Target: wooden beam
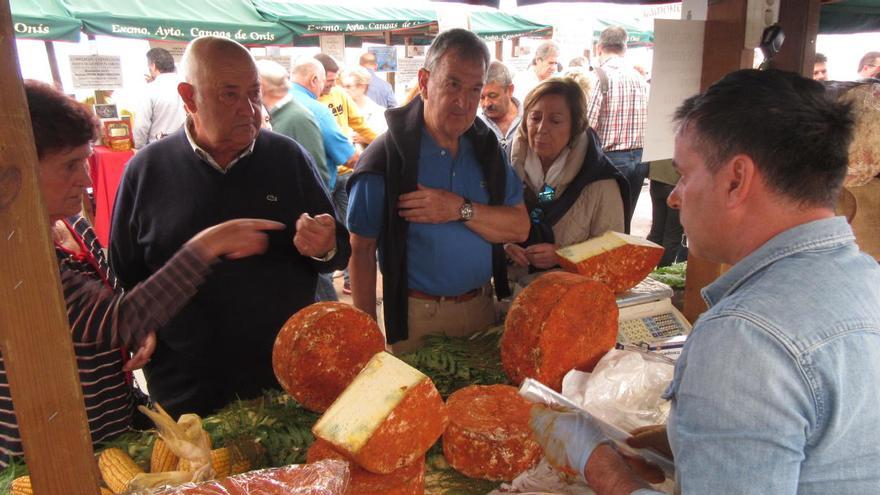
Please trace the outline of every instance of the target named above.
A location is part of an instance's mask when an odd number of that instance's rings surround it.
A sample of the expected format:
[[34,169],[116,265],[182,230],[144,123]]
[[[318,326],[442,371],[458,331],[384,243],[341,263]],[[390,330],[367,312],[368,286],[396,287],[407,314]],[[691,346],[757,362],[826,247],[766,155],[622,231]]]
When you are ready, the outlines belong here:
[[38,189],[36,153],[16,53],[9,0],[0,0],[0,86],[5,92],[0,101],[0,143],[0,242],[3,246],[0,258],[0,299],[4,302],[0,315],[0,346],[35,494],[58,494],[94,495],[99,493],[99,484],[65,306],[60,287],[58,267],[51,238],[48,217]]
[[[703,91],[729,73],[744,68],[751,68],[754,58],[753,51],[745,48],[746,18],[748,0],[718,0],[709,4],[704,39],[701,85]],[[691,322],[695,321],[700,314],[706,310],[706,306],[701,296],[701,289],[719,277],[729,267],[701,259],[689,252],[684,301],[684,315]]]
[[64,92],[63,84],[60,75],[57,58],[53,41],[48,40],[44,42],[51,73],[55,87],[60,91]]
[[812,78],[812,74],[816,49],[816,39],[818,34],[821,0],[781,0],[779,22],[785,35],[785,39],[780,51],[774,58],[771,65],[774,68],[796,72],[808,78]]

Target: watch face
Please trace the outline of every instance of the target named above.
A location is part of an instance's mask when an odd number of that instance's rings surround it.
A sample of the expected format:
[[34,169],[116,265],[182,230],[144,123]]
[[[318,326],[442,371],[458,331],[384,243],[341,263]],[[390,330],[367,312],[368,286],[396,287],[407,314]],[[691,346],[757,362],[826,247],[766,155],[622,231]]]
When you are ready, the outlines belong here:
[[466,201],[460,208],[460,216],[462,221],[467,221],[472,219],[474,212],[472,204],[470,201]]

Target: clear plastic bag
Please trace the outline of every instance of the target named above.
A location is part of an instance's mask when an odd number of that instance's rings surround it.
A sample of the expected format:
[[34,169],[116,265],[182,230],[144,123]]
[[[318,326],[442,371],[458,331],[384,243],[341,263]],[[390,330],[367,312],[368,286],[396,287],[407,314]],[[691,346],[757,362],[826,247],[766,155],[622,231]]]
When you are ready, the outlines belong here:
[[347,462],[329,459],[307,464],[265,469],[241,474],[214,481],[210,481],[196,484],[190,483],[153,492],[151,495],[343,495],[348,488],[349,480],[349,466]]

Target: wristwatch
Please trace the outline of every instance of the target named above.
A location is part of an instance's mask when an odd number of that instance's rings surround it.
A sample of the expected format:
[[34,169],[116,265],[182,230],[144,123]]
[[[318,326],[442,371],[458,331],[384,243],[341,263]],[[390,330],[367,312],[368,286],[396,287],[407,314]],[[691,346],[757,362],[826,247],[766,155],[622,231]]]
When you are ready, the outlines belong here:
[[474,210],[472,202],[468,198],[464,197],[464,202],[459,209],[459,213],[460,217],[458,221],[462,222],[466,222],[472,219],[474,215]]

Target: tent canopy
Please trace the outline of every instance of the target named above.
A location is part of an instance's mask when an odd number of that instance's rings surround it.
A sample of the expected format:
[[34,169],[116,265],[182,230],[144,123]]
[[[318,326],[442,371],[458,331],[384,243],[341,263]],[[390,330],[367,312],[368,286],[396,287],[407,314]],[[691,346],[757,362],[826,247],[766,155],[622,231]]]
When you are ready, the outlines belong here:
[[73,17],[62,5],[59,0],[12,0],[10,4],[15,35],[17,37],[44,40],[78,41],[82,27],[81,22]]
[[61,0],[74,17],[82,21],[86,33],[131,38],[188,42],[201,36],[212,35],[233,39],[245,45],[275,45],[292,44],[293,34],[289,29],[263,19],[248,0],[202,0],[196,1],[178,0]]
[[653,43],[654,39],[653,31],[641,29],[634,24],[607,19],[597,18],[594,25],[594,39],[597,41],[602,31],[611,26],[618,26],[623,27],[626,31],[628,36],[627,41],[627,46],[634,46],[645,45]]
[[821,7],[819,32],[825,34],[845,34],[861,32],[875,32],[880,31],[880,0],[846,0],[834,3],[827,3]]
[[285,26],[297,35],[344,34],[378,33],[389,31],[411,30],[428,27],[433,24],[436,28],[437,16],[432,10],[388,7],[363,7],[355,8],[337,5],[302,3],[294,3],[281,0],[253,0],[254,5],[259,13],[267,19]]
[[474,11],[469,14],[471,30],[486,41],[495,41],[508,39],[521,36],[542,37],[551,38],[554,26],[536,23],[519,16],[497,11]]

